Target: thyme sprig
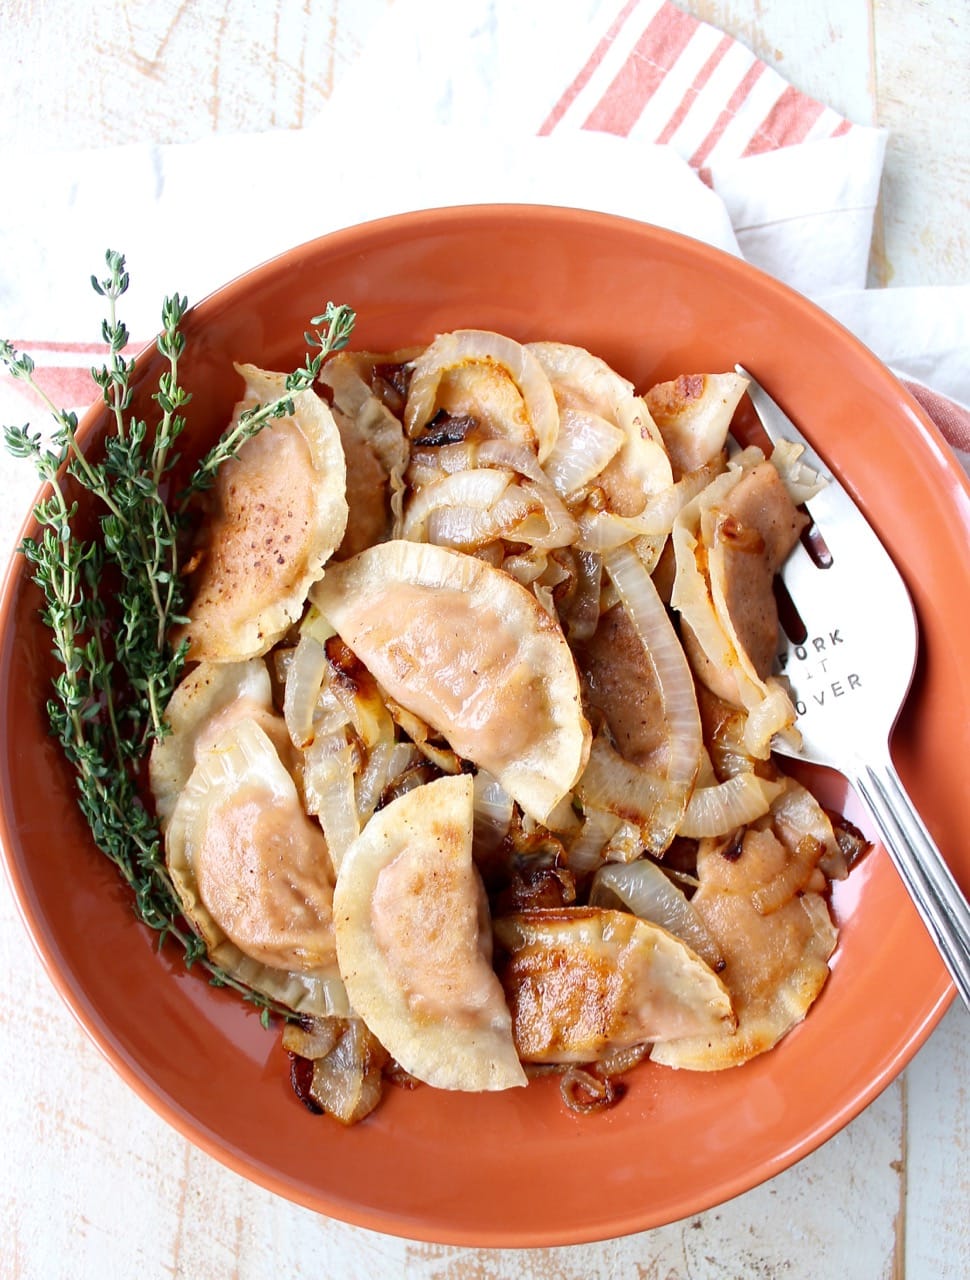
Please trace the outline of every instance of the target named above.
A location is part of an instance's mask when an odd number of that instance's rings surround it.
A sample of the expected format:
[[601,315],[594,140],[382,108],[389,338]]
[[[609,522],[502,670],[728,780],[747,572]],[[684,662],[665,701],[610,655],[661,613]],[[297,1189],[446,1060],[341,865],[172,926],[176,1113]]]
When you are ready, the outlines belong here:
[[[98,848],[110,859],[133,894],[135,915],[158,934],[159,947],[167,938],[180,945],[187,965],[202,964],[214,984],[231,987],[261,1008],[263,1017],[290,1012],[210,961],[199,936],[186,923],[164,861],[163,845],[155,817],[141,799],[140,777],[150,745],[167,732],[163,711],[184,669],[186,644],[174,650],[167,639],[171,625],[184,620],[184,582],[179,565],[179,532],[186,499],[212,485],[220,466],[272,420],[293,413],[293,396],[311,387],[327,354],[347,344],[356,317],[350,308],[329,303],[305,337],[314,354],[286,378],[284,395],[244,413],[195,468],[177,511],[165,502],[191,395],[179,382],[179,362],[186,344],[180,328],[188,301],[177,294],[164,300],[157,347],[165,362],[152,398],[158,409],[152,424],[132,413],[134,361],[124,356],[130,335],[118,316],[118,303],[130,285],[123,254],[108,250],[104,277],[92,276],[92,287],[108,304],[101,334],[109,352],[103,366],[91,370],[111,419],[101,458],[85,456],[77,441],[78,415],[58,407],[37,382],[32,358],[0,339],[0,361],[14,378],[31,387],[54,419],[49,441],[28,426],[3,428],[6,447],[13,456],[31,461],[47,490],[33,511],[40,532],[19,546],[45,599],[41,615],[49,631],[58,668],[47,710],[51,729],[75,772],[78,803]],[[71,480],[96,499],[99,514],[95,533],[82,535],[79,504],[71,495]]]

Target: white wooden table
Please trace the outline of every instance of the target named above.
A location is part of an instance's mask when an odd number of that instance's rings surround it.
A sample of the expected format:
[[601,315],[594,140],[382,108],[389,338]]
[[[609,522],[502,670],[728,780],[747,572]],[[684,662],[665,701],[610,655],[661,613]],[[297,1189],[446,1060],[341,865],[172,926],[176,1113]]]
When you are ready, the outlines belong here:
[[[970,1016],[954,1007],[904,1074],[856,1120],[812,1156],[760,1188],[693,1219],[633,1237],[596,1245],[533,1251],[468,1250],[405,1242],[327,1220],[250,1185],[186,1143],[126,1088],[77,1028],[36,961],[4,884],[0,889],[0,969],[7,977],[0,1022],[4,1076],[0,1107],[5,1149],[0,1160],[0,1275],[18,1280],[140,1276],[147,1280],[334,1276],[354,1280],[389,1275],[455,1280],[501,1277],[582,1280],[632,1276],[661,1280],[793,1276],[822,1280],[935,1280],[970,1276]],[[19,139],[37,148],[198,139],[212,133],[299,126],[312,120],[345,70],[355,61],[390,0],[284,0],[265,8],[256,0],[108,0],[90,10],[72,0],[10,0],[0,30],[5,72],[0,80],[0,143]],[[739,37],[795,84],[861,123],[879,123],[892,131],[870,280],[891,285],[970,282],[970,141],[965,103],[970,79],[970,10],[965,0],[695,0],[682,6]],[[11,536],[22,512],[3,512],[4,533]]]

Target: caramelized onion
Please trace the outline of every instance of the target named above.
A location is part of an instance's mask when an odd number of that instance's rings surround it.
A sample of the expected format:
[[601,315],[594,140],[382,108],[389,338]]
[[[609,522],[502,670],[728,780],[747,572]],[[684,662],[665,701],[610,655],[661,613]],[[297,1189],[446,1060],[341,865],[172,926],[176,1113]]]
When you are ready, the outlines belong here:
[[609,864],[600,868],[593,880],[589,898],[590,905],[612,907],[618,902],[639,917],[661,926],[677,936],[689,946],[717,973],[724,967],[724,960],[717,943],[681,888],[655,863],[646,857],[628,864]]
[[524,543],[540,550],[569,545],[577,537],[576,524],[549,485],[540,486],[529,480],[515,482],[513,472],[490,467],[479,467],[444,475],[419,489],[406,510],[403,528],[403,536],[413,541],[427,540],[436,544],[471,551],[499,539]]
[[821,491],[825,483],[814,469],[801,460],[805,446],[786,440],[779,440],[772,451],[771,460],[785,485],[794,504],[798,506],[807,502]]
[[625,1085],[609,1076],[602,1076],[584,1067],[573,1065],[564,1072],[560,1084],[561,1095],[564,1103],[569,1110],[581,1115],[587,1115],[610,1108],[622,1097],[625,1091]]
[[307,810],[318,818],[324,833],[333,867],[336,872],[347,849],[360,832],[355,793],[355,776],[360,756],[343,730],[333,734],[316,737],[304,755],[304,790]]
[[388,1054],[359,1018],[346,1020],[343,1031],[332,1050],[325,1056],[314,1060],[309,1095],[324,1111],[345,1125],[357,1123],[372,1111],[381,1100],[383,1089],[382,1070],[388,1059]]
[[295,649],[287,666],[284,696],[284,717],[291,740],[296,748],[305,748],[312,743],[314,736],[314,715],[321,689],[329,669],[324,645],[310,635],[303,635]]
[[407,506],[402,529],[403,537],[420,542],[426,539],[430,517],[437,511],[454,511],[486,513],[492,509],[509,487],[513,478],[512,472],[504,469],[474,468],[446,474],[420,488]]
[[567,847],[567,861],[570,868],[577,876],[582,876],[599,867],[605,859],[605,851],[609,840],[620,825],[620,819],[614,813],[584,804],[584,820],[579,832]]
[[307,1017],[298,1022],[289,1022],[284,1025],[281,1040],[283,1049],[304,1059],[313,1060],[326,1056],[334,1047],[344,1026],[344,1019],[333,1017]]
[[749,771],[739,773],[719,784],[695,788],[692,794],[679,829],[679,834],[692,838],[711,837],[725,835],[738,827],[746,825],[767,813],[772,802],[783,790],[784,784],[764,779]]
[[626,436],[620,428],[599,415],[572,408],[560,408],[560,432],[556,442],[545,462],[544,470],[557,492],[564,497],[575,493],[594,480],[617,454],[623,445]]
[[405,428],[412,439],[434,415],[439,384],[449,369],[476,362],[497,364],[505,370],[520,392],[539,461],[543,462],[553,447],[559,429],[559,414],[550,382],[535,356],[525,347],[506,336],[487,331],[465,329],[439,335],[415,361],[405,411]]

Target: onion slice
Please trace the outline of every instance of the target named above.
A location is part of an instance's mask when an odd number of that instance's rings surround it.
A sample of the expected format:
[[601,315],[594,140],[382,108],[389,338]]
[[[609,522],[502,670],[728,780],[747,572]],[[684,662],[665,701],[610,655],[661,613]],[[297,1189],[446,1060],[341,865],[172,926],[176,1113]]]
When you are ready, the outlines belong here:
[[355,779],[359,756],[344,730],[324,737],[318,736],[304,754],[304,789],[307,811],[316,816],[322,827],[335,873],[339,870],[344,854],[360,833],[360,824],[356,807]]
[[765,780],[749,770],[716,785],[694,788],[679,830],[680,835],[692,838],[714,837],[728,834],[737,828],[748,824],[767,813],[773,801],[784,789],[784,783]]
[[505,370],[521,394],[529,429],[539,462],[544,462],[555,442],[559,427],[559,413],[551,384],[535,355],[513,339],[485,330],[462,329],[439,335],[415,361],[405,411],[405,425],[408,435],[413,438],[435,414],[439,386],[446,373],[455,367],[475,363],[496,364]]
[[284,692],[284,717],[290,738],[295,748],[304,749],[311,744],[315,736],[314,717],[321,689],[327,678],[330,667],[323,644],[309,634],[303,634],[295,649],[287,668]]
[[618,903],[641,918],[661,926],[680,938],[718,973],[724,966],[724,958],[710,931],[681,888],[673,882],[657,864],[645,857],[628,864],[608,864],[597,871],[592,883],[589,900],[592,906],[614,907]]
[[598,415],[573,408],[560,407],[560,428],[557,440],[544,464],[545,473],[559,494],[565,498],[581,489],[595,479],[619,452],[625,442],[625,435],[619,427]]

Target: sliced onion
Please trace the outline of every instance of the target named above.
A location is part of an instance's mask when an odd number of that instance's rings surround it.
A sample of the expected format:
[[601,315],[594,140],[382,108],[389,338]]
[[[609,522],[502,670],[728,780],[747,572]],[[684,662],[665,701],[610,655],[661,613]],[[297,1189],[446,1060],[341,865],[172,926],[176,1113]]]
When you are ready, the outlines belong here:
[[438,506],[429,516],[427,528],[428,541],[466,551],[472,551],[488,543],[504,538],[511,538],[528,519],[542,509],[520,485],[509,484],[493,505],[483,510],[467,506]]
[[345,706],[336,695],[331,670],[328,674],[328,680],[320,690],[315,710],[313,723],[314,737],[331,735],[341,731],[352,723],[351,717]]
[[569,545],[576,538],[576,524],[553,493],[543,493],[529,481],[516,484],[510,484],[490,509],[481,510],[465,507],[436,507],[429,515],[427,523],[428,541],[469,551],[499,539],[527,544],[537,549],[549,550]]
[[513,527],[506,536],[509,540],[525,542],[537,549],[552,550],[572,545],[579,534],[575,522],[557,495],[546,486],[540,486],[526,480],[519,487],[533,503],[528,518]]
[[807,502],[818,494],[825,486],[825,482],[817,471],[801,460],[805,446],[786,440],[779,440],[772,451],[770,458],[786,487],[793,502],[797,506]]
[[327,640],[336,634],[329,622],[314,604],[308,603],[305,613],[299,625],[299,636],[308,635],[318,641],[321,645],[325,645]]
[[313,1017],[306,1020],[308,1025],[290,1022],[284,1025],[281,1039],[283,1049],[309,1060],[323,1057],[332,1050],[338,1039],[343,1026],[343,1019],[332,1017]]
[[302,634],[287,666],[284,693],[284,717],[291,740],[296,747],[302,749],[310,745],[314,737],[314,716],[320,692],[329,671],[329,665],[323,644],[309,634]]
[[640,513],[634,516],[620,516],[608,510],[586,510],[577,519],[579,530],[579,545],[587,549],[601,552],[627,543],[641,536],[664,540],[668,537],[681,510],[703,491],[720,470],[719,463],[713,463],[683,476],[676,482],[649,497]]
[[502,570],[524,586],[530,586],[545,575],[549,567],[549,558],[548,553],[542,550],[533,549],[523,553],[519,553],[504,557],[501,566]]
[[432,731],[429,725],[414,713],[405,708],[393,699],[387,698],[387,709],[393,721],[419,750],[422,756],[433,764],[443,773],[454,775],[462,771],[462,761],[449,746],[432,741]]
[[355,367],[353,354],[337,353],[329,358],[321,367],[318,380],[331,389],[335,405],[341,412],[355,421],[389,474],[403,474],[409,455],[409,446],[399,419],[387,408]]
[[393,720],[378,684],[370,678],[369,674],[358,684],[353,679],[345,680],[338,677],[331,668],[330,676],[326,687],[343,708],[350,723],[365,749],[370,752],[379,744],[392,743],[395,737]]
[[624,759],[601,734],[593,739],[587,766],[576,787],[585,814],[592,818],[597,812],[608,812],[614,819],[607,833],[605,822],[602,843],[594,849],[591,843],[584,845],[583,857],[591,857],[595,851],[597,860],[629,862],[639,857],[646,847],[660,855],[677,833],[660,827],[660,821],[666,817],[669,787],[667,779],[657,772]]
[[378,742],[370,752],[357,780],[357,819],[363,827],[380,802],[380,798],[395,779],[420,758],[417,748],[409,742],[395,742],[391,739]]
[[358,1123],[379,1104],[383,1091],[383,1069],[390,1057],[360,1018],[350,1018],[344,1023],[342,1031],[332,1050],[325,1056],[314,1060],[312,1079],[309,1090],[310,1096],[329,1115],[346,1125]]
[[601,865],[605,859],[605,848],[610,838],[620,825],[620,820],[615,814],[604,809],[597,809],[590,806],[584,808],[584,817],[581,829],[566,847],[566,858],[568,867],[578,876],[582,876],[594,870]]
[[737,774],[721,784],[694,788],[678,833],[689,838],[724,836],[739,827],[749,824],[769,811],[772,802],[783,789],[784,784],[763,779],[749,771]]
[[770,676],[763,683],[763,696],[757,704],[748,710],[743,737],[743,744],[754,759],[766,759],[770,752],[773,739],[783,740],[796,749],[802,741],[795,725],[795,711],[786,685],[778,677]]
[[439,335],[414,362],[404,419],[408,435],[413,438],[435,414],[438,388],[442,378],[450,368],[475,361],[496,363],[504,368],[521,393],[530,423],[539,462],[544,462],[555,442],[559,425],[558,409],[550,382],[537,359],[527,348],[505,336],[488,331],[465,329]]
[[407,477],[414,490],[448,475],[476,469],[496,468],[517,473],[537,483],[549,483],[543,469],[539,465],[533,451],[522,445],[500,438],[470,439],[439,446],[414,446]]
[[475,468],[448,474],[420,488],[406,507],[401,536],[414,541],[426,541],[428,520],[438,510],[466,510],[472,512],[489,512],[507,490],[513,478],[512,471],[487,468]]
[[560,495],[566,497],[577,492],[596,478],[619,452],[626,438],[623,431],[617,426],[596,414],[568,407],[561,407],[559,436],[544,465],[545,474]]
[[572,558],[575,568],[573,589],[567,594],[560,607],[560,616],[568,639],[572,643],[590,638],[594,634],[600,618],[603,571],[602,558],[596,553],[582,549],[574,551]]
[[681,888],[676,885],[661,868],[649,859],[645,858],[627,864],[608,864],[595,873],[588,900],[592,906],[613,907],[617,901],[638,917],[659,925],[680,938],[717,972],[724,968],[724,959],[710,931]]
[[402,536],[413,541],[426,541],[470,552],[498,539],[525,543],[541,549],[551,549],[569,545],[577,536],[576,525],[558,497],[545,481],[541,487],[528,480],[513,484],[513,472],[484,467],[446,475],[420,488],[406,510]]
[[682,647],[663,603],[650,576],[635,555],[627,548],[618,548],[604,557],[604,565],[617,590],[652,665],[663,706],[669,744],[668,762],[663,794],[653,814],[649,830],[644,833],[649,850],[656,853],[667,847],[680,825],[699,769],[702,745],[701,725],[692,676]]
[[564,1104],[570,1111],[584,1116],[608,1109],[614,1105],[623,1094],[609,1075],[602,1075],[577,1064],[570,1064],[563,1074],[560,1085],[561,1096]]
[[662,795],[664,783],[660,774],[627,761],[620,755],[603,734],[597,734],[592,740],[588,762],[576,786],[576,791],[586,812],[593,810],[605,810],[622,818],[629,818],[643,826],[647,824]]
[[639,824],[627,820],[621,820],[615,831],[611,835],[603,851],[606,862],[631,863],[644,853],[644,842]]
[[347,849],[360,833],[355,791],[355,778],[360,755],[343,731],[329,736],[317,736],[304,754],[304,789],[307,811],[317,817],[323,830],[335,872],[339,872],[340,864]]
[[568,792],[548,814],[543,824],[548,831],[554,832],[561,842],[571,834],[577,832],[583,823],[574,805],[572,794]]
[[485,770],[479,770],[474,779],[473,803],[474,823],[474,848],[477,857],[488,857],[501,847],[508,838],[513,819],[513,802],[511,797],[494,777]]

